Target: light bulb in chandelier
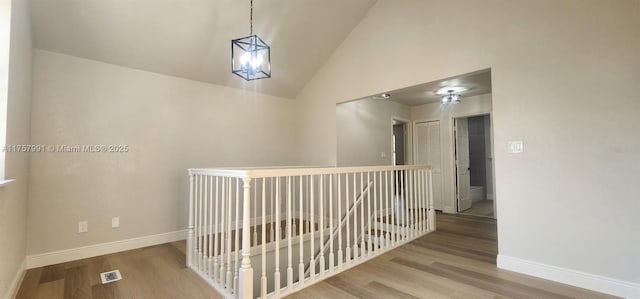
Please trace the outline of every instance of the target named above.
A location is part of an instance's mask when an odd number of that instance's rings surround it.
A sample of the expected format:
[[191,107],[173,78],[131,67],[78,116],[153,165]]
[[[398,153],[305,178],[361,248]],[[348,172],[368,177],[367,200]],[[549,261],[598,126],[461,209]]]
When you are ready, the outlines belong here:
[[252,55],[252,52],[245,52],[240,58],[240,62],[242,69],[250,71],[258,71],[260,70],[263,63],[264,59],[262,55]]

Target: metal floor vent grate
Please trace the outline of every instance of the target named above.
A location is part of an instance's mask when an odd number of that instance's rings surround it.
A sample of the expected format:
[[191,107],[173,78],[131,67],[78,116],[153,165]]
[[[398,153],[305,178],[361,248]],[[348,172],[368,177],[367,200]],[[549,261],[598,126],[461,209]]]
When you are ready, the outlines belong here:
[[102,284],[104,284],[116,281],[123,279],[122,278],[120,271],[116,269],[111,271],[100,273]]

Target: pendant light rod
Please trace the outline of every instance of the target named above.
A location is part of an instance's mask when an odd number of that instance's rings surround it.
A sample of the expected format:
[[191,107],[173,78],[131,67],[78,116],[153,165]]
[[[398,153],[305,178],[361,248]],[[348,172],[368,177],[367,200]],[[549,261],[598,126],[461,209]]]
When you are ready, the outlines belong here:
[[253,0],[251,0],[250,3],[250,35],[253,35]]

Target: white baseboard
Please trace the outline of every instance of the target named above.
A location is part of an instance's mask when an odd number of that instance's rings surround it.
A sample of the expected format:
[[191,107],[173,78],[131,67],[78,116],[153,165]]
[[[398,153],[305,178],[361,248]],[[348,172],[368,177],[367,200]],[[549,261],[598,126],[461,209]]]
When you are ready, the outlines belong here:
[[494,198],[493,194],[486,194],[487,201],[488,200],[493,200]]
[[50,265],[102,255],[129,250],[150,246],[187,239],[188,231],[183,230],[160,234],[152,235],[129,239],[110,242],[63,250],[26,256],[26,268],[30,269]]
[[26,273],[26,257],[25,257],[14,277],[11,282],[8,289],[6,294],[6,298],[11,298],[11,299],[15,298]]
[[640,299],[640,284],[627,281],[619,280],[608,277],[593,274],[550,265],[498,254],[497,263],[498,268],[513,271],[554,281],[582,288],[626,298],[631,298]]

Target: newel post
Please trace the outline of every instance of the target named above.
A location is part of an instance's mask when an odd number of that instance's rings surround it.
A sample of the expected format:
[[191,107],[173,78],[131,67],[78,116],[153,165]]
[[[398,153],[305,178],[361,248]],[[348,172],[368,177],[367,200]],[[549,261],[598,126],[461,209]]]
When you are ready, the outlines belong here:
[[194,196],[193,192],[194,186],[194,175],[189,170],[189,195],[188,232],[187,244],[186,257],[186,266],[191,268],[192,262],[193,243],[194,235],[194,224],[193,215],[194,211],[193,210]]
[[238,298],[247,299],[253,299],[253,270],[251,266],[250,253],[250,218],[251,208],[250,204],[251,200],[251,178],[244,178],[243,210],[242,239],[242,248],[241,252],[242,258],[239,274],[239,279]]

